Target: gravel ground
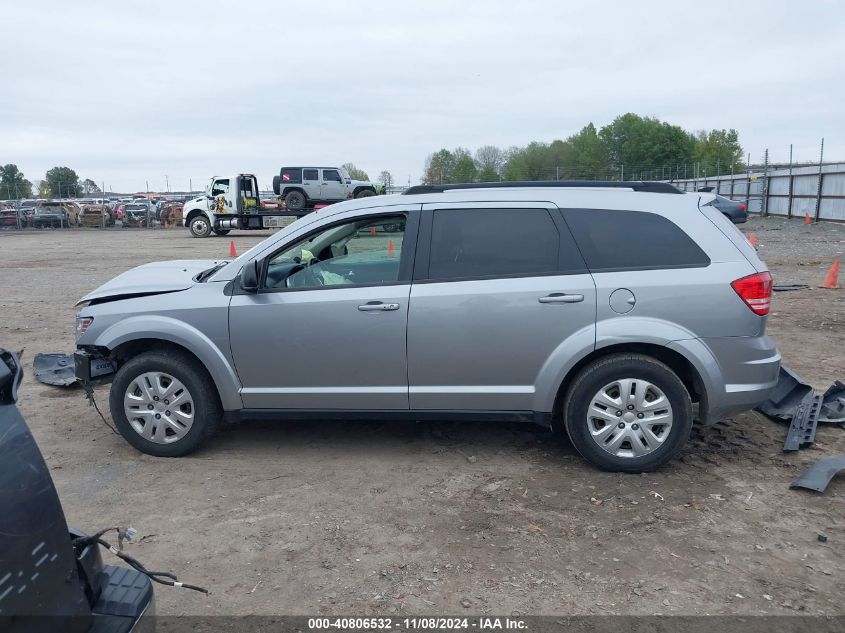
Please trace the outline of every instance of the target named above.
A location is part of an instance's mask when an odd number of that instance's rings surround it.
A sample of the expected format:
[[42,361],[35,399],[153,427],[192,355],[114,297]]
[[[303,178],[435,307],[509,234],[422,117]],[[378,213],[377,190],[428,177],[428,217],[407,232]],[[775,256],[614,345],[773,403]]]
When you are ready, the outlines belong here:
[[[78,389],[64,390],[39,384],[27,372],[19,403],[47,460],[71,524],[90,531],[114,524],[136,526],[142,539],[128,550],[151,568],[176,571],[183,580],[211,588],[211,596],[158,587],[159,614],[433,614],[437,613],[604,614],[842,614],[845,591],[845,476],[840,476],[823,495],[788,490],[789,482],[820,457],[845,451],[845,430],[821,428],[813,448],[789,455],[781,451],[786,428],[752,411],[695,432],[682,457],[656,473],[636,476],[598,472],[540,428],[502,424],[350,423],[252,423],[226,428],[201,453],[174,461],[141,455],[103,426]],[[185,230],[0,231],[0,346],[25,350],[27,367],[36,352],[73,350],[74,302],[87,291],[132,266],[160,259],[226,257],[229,239],[191,239]],[[821,390],[845,375],[845,291],[818,289],[829,262],[845,250],[845,225],[755,218],[742,228],[754,232],[777,283],[808,283],[811,289],[775,294],[769,326],[788,364]],[[267,234],[232,234],[240,253]],[[99,403],[107,404],[107,390],[99,389]]]

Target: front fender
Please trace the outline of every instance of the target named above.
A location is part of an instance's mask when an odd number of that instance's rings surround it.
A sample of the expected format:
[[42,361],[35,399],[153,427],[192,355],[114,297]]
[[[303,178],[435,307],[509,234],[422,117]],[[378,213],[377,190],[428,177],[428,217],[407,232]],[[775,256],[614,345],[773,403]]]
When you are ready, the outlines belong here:
[[140,315],[124,319],[111,325],[97,336],[92,344],[112,350],[125,343],[145,339],[156,339],[170,342],[182,346],[195,355],[209,372],[219,393],[224,410],[237,410],[243,407],[240,391],[241,386],[237,375],[227,357],[213,341],[196,328],[174,318],[155,315]]

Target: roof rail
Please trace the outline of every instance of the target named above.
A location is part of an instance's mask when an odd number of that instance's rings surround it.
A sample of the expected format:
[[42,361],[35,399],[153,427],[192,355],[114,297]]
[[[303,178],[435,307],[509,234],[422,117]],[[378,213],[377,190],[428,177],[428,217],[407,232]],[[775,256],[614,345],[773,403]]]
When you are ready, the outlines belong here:
[[412,186],[405,191],[403,195],[409,195],[431,193],[440,193],[451,190],[472,189],[520,188],[552,188],[556,187],[565,188],[623,188],[641,192],[679,194],[686,193],[670,183],[653,181],[561,181],[512,181],[424,185]]

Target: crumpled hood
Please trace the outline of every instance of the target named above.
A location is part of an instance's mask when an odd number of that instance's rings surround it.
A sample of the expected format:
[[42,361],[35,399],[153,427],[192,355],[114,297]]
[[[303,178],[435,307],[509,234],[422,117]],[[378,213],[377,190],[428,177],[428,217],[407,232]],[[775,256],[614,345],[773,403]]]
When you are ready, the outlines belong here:
[[136,267],[117,276],[86,295],[78,301],[77,305],[83,302],[106,298],[115,299],[185,290],[195,284],[193,279],[197,274],[218,264],[223,260],[174,260],[170,261],[155,262]]

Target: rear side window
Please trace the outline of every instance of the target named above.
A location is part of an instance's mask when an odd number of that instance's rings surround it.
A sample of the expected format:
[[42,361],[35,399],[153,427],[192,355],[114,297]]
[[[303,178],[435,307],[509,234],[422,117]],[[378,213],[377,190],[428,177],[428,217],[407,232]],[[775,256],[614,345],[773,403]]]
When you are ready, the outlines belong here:
[[281,179],[282,183],[301,183],[301,169],[282,169],[281,172]]
[[318,169],[303,169],[303,180],[308,181],[313,181],[318,180]]
[[557,226],[546,209],[441,209],[433,211],[431,245],[428,278],[440,280],[487,277],[518,276],[555,273],[561,270],[562,259],[575,258],[575,267],[583,271],[583,263],[572,245],[567,249],[568,253],[562,258],[561,237]]
[[648,212],[590,209],[564,209],[563,214],[591,272],[696,267],[704,267],[710,264],[710,260],[706,254],[681,228],[663,216]]

